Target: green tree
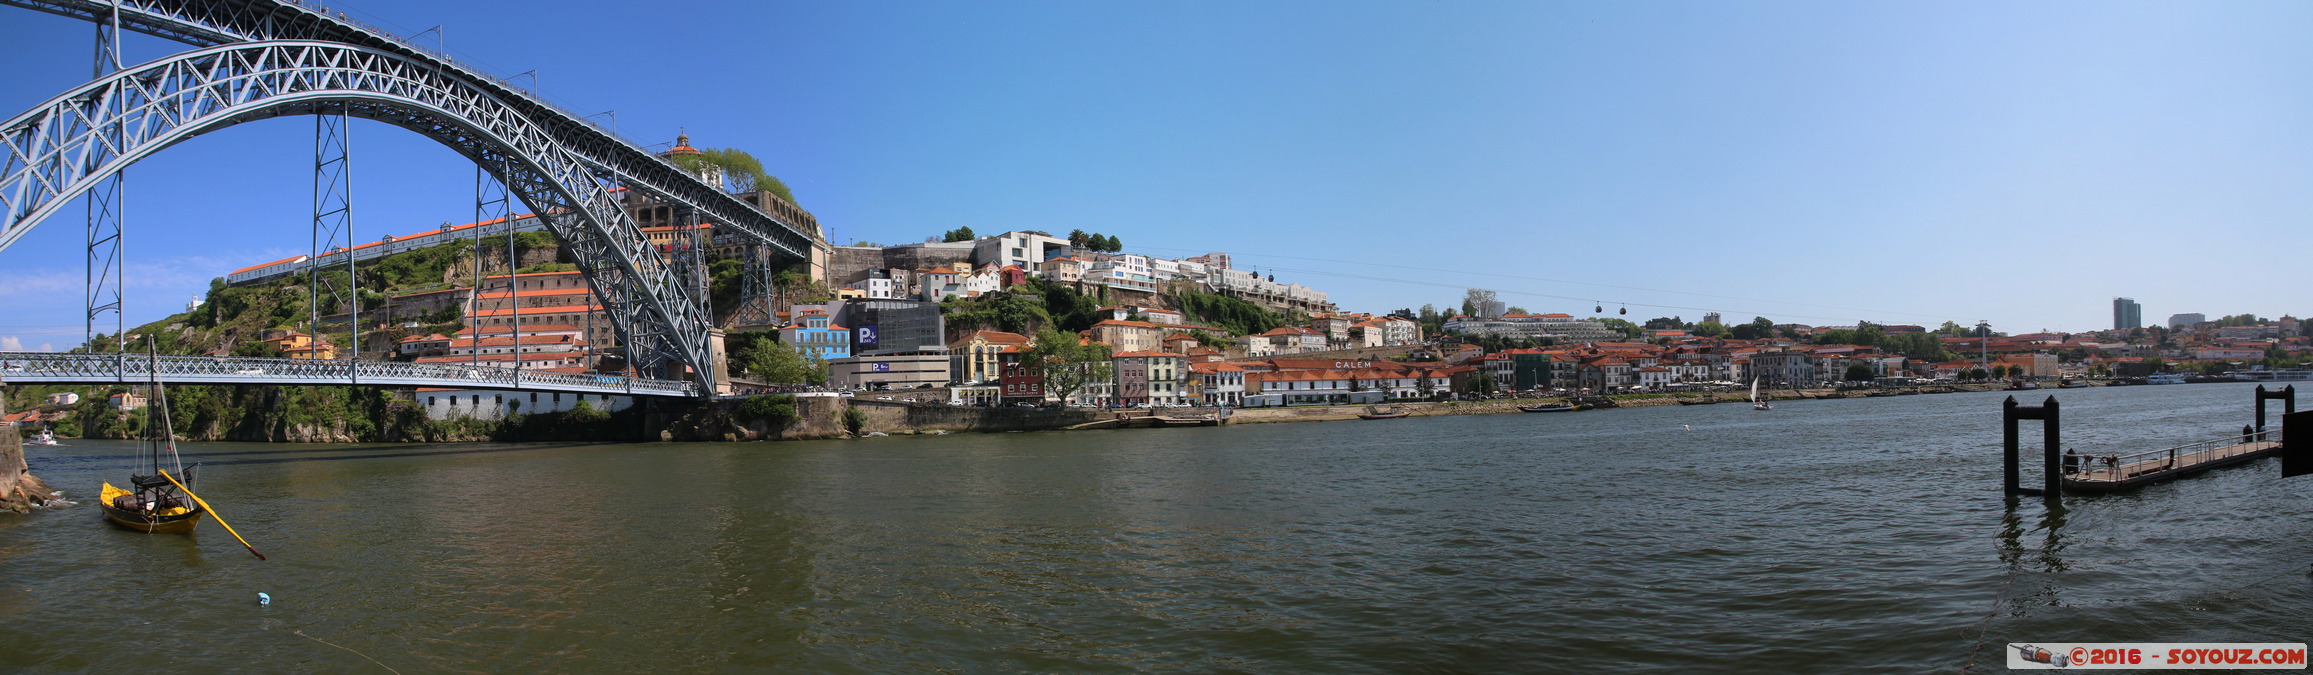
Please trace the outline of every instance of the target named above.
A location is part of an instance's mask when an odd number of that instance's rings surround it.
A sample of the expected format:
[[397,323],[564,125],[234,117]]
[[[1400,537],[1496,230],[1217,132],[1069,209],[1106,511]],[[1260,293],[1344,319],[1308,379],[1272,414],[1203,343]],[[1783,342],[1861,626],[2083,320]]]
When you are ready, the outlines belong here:
[[573,408],[564,413],[564,419],[570,422],[584,424],[600,423],[608,420],[610,416],[608,412],[599,410],[584,400],[580,400]]
[[757,337],[751,346],[751,353],[745,363],[747,373],[755,379],[771,383],[816,385],[825,383],[827,378],[826,364],[815,355],[806,354],[779,344],[766,337]]
[[1981,381],[1990,378],[1989,372],[1984,367],[1977,367],[1968,370],[1966,376],[1968,379]]
[[2161,357],[2155,356],[2146,358],[2143,362],[2150,372],[2155,373],[2165,372],[2167,364]]
[[1774,325],[1772,321],[1764,317],[1756,317],[1750,322],[1734,326],[1730,330],[1730,336],[1736,339],[1752,340],[1768,338],[1774,336]]
[[1497,392],[1499,386],[1494,377],[1489,373],[1479,372],[1472,382],[1473,388],[1479,395],[1491,395]]
[[677,155],[671,160],[688,171],[695,172],[709,166],[722,169],[728,182],[728,188],[741,193],[762,191],[774,194],[791,204],[796,202],[786,183],[767,173],[760,161],[745,151],[732,148],[703,149],[698,155]]
[[765,420],[774,429],[784,429],[793,424],[798,418],[795,396],[787,394],[750,396],[740,404],[739,411],[744,417]]
[[1081,341],[1075,333],[1047,329],[1036,333],[1035,344],[1022,354],[1023,366],[1043,372],[1045,389],[1063,403],[1075,394],[1098,382],[1109,380],[1113,372],[1109,346]]
[[1723,338],[1731,336],[1731,330],[1724,324],[1714,321],[1706,321],[1695,324],[1692,334],[1702,337]]
[[1472,288],[1466,290],[1464,299],[1462,303],[1462,314],[1474,317],[1484,316],[1491,307],[1493,303],[1498,301],[1498,292],[1488,289]]
[[1071,246],[1080,248],[1088,246],[1090,235],[1081,229],[1073,229],[1068,236],[1068,241]]
[[961,242],[970,241],[975,238],[974,232],[967,225],[956,229],[945,232],[943,236],[943,242]]
[[1855,363],[1848,366],[1844,373],[1844,379],[1851,382],[1875,380],[1876,374],[1873,368],[1869,365],[1861,363]]
[[840,420],[849,433],[857,437],[865,425],[865,417],[863,412],[857,408],[847,406],[840,414]]
[[1634,339],[1643,333],[1643,329],[1629,321],[1611,317],[1597,319],[1598,322],[1613,330],[1620,332],[1628,339]]
[[1177,296],[1185,313],[1192,322],[1226,329],[1237,335],[1255,335],[1289,324],[1288,318],[1253,303],[1241,299],[1186,290]]
[[1879,346],[1884,351],[1920,360],[1935,361],[1948,361],[1954,357],[1943,345],[1938,333],[1921,332],[1888,334],[1879,339]]

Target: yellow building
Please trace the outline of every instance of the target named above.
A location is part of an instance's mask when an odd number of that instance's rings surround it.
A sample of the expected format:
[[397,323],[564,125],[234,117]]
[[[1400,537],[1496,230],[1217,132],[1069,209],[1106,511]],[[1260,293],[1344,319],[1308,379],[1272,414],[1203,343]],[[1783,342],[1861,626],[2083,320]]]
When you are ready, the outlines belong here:
[[291,331],[282,336],[268,340],[288,358],[301,359],[332,360],[336,358],[335,347],[331,343],[315,340],[312,336],[295,331]]

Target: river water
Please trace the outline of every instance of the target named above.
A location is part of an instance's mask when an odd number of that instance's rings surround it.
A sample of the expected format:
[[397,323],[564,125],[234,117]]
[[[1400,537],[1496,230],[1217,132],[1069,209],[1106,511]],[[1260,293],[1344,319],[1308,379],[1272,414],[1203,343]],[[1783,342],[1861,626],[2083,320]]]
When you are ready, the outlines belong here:
[[[2004,642],[2299,642],[2313,639],[2313,479],[2279,480],[2276,459],[2115,496],[2008,505],[1999,492],[1999,393],[1786,402],[1770,413],[1733,405],[1156,430],[1021,433],[754,444],[335,446],[188,443],[186,461],[203,461],[202,495],[272,560],[258,562],[211,522],[192,536],[137,534],[105,527],[94,504],[0,520],[0,671],[385,672],[420,672],[1591,671],[1910,671],[2002,668]],[[2107,455],[2225,435],[2250,419],[2250,388],[2238,384],[2061,390],[2068,445]],[[126,443],[85,441],[31,450],[34,471],[79,499],[124,476],[135,451]]]

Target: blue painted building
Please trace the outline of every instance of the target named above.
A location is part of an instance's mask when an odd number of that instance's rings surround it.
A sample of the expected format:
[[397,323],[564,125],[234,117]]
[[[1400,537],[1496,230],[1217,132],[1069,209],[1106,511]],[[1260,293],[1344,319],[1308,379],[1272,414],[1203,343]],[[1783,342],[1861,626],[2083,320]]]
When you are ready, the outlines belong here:
[[825,310],[816,307],[798,309],[794,321],[780,329],[780,340],[789,347],[824,360],[832,360],[851,356],[851,331],[835,323]]

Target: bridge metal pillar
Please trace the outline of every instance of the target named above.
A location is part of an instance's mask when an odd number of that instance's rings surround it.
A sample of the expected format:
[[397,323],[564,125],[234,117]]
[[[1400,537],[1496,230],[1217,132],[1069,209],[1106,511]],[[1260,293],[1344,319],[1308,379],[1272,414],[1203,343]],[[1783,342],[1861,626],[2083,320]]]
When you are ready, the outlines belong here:
[[[101,178],[86,194],[85,305],[84,343],[93,351],[99,318],[109,312],[115,324],[114,340],[117,352],[125,352],[125,318],[123,292],[123,222],[125,215],[125,171],[114,171]],[[101,78],[122,68],[119,52],[119,19],[117,6],[106,7],[96,24],[95,52],[92,79]],[[92,146],[83,160],[87,165],[84,170],[94,172],[124,146],[124,125],[111,125],[107,131],[108,143]],[[105,119],[125,113],[123,103],[115,97],[103,97],[84,103],[91,107],[87,119]]]
[[[476,168],[475,208],[472,223],[467,233],[472,239],[473,248],[469,297],[463,320],[471,327],[465,336],[470,340],[478,340],[481,326],[478,316],[482,309],[481,296],[486,291],[484,269],[484,224],[496,216],[510,211],[508,191],[504,185],[478,162]],[[478,365],[480,351],[470,344],[470,363]]]
[[2261,384],[2256,387],[2255,396],[2256,408],[2254,430],[2261,433],[2267,429],[2267,418],[2265,400],[2281,400],[2284,407],[2284,415],[2295,412],[2295,394],[2294,385],[2290,385],[2279,391],[2269,391]]
[[707,239],[703,234],[706,224],[697,210],[685,208],[676,208],[674,237],[662,252],[672,262],[678,282],[692,290],[709,322],[707,329],[708,335],[707,362],[698,364],[693,369],[693,378],[710,397],[715,393],[718,373],[722,370],[722,332],[713,325],[713,301],[710,294],[707,254]]
[[[2062,489],[2058,401],[2052,395],[2040,406],[2020,406],[2012,395],[2003,403],[2004,488],[2007,495],[2038,495],[2053,499],[2060,497]],[[2044,479],[2042,489],[2036,490],[2021,487],[2018,422],[2031,419],[2043,420],[2044,443]]]
[[[511,211],[511,197],[500,201],[500,212],[494,216],[500,220],[505,236],[505,245],[508,264],[507,271],[507,287],[506,303],[509,308],[509,334],[512,340],[512,352],[514,360],[515,379],[519,382],[522,363],[521,342],[521,309],[519,275],[520,264],[517,242],[517,229]],[[478,342],[480,335],[477,331],[476,353],[480,351]]]
[[[350,331],[347,360],[357,360],[361,344],[357,264],[352,250],[355,244],[353,230],[352,175],[350,156],[349,118],[342,102],[330,110],[321,110],[316,113],[312,227],[312,252],[307,264],[310,296],[309,331],[316,344],[322,339],[321,318],[324,314],[324,292],[326,288],[331,309],[344,308]],[[345,278],[343,288],[330,278],[321,259],[324,254],[333,251],[341,252]]]
[[769,250],[759,242],[751,241],[744,245],[741,276],[741,294],[731,320],[732,326],[749,326],[776,325],[777,304],[775,298],[773,277],[774,271]]

